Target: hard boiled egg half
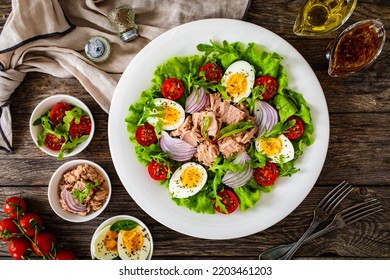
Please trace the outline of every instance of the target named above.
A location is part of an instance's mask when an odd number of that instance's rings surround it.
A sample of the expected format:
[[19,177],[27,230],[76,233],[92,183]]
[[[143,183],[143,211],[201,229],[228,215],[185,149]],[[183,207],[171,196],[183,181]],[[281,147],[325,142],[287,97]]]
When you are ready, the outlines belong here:
[[200,191],[206,183],[207,179],[207,172],[205,168],[201,165],[197,163],[193,162],[187,162],[181,166],[173,173],[169,183],[169,190],[173,197],[180,198],[186,198],[194,195]]
[[112,224],[109,224],[93,235],[94,236],[91,247],[93,257],[102,260],[107,260],[118,259],[118,257],[123,260],[145,260],[150,259],[151,255],[152,245],[151,237],[148,231],[143,226],[139,225],[130,230],[125,230],[111,231],[110,228]]
[[257,151],[263,153],[274,163],[280,163],[282,159],[283,163],[291,161],[294,157],[294,148],[291,142],[285,135],[281,134],[280,136],[267,138],[266,139],[258,138],[256,139],[255,146]]
[[176,129],[181,126],[184,122],[185,118],[185,112],[183,108],[180,104],[175,101],[163,98],[157,98],[153,100],[153,101],[156,106],[159,107],[159,110],[155,109],[152,113],[160,116],[149,117],[147,120],[151,125],[155,126],[160,119],[163,122],[162,129],[168,131]]
[[245,98],[249,96],[253,87],[255,78],[255,70],[252,65],[245,61],[236,61],[229,66],[225,72],[222,78],[222,84],[226,89],[226,93],[234,100],[232,101],[236,103]]

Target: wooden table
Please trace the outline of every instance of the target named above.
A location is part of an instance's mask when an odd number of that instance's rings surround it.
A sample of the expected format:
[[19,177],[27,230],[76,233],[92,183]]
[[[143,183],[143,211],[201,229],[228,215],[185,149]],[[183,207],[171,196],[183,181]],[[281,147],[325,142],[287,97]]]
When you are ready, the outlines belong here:
[[[73,249],[81,260],[90,258],[90,240],[96,227],[107,218],[121,214],[128,214],[138,217],[150,227],[155,243],[153,259],[257,259],[260,252],[277,245],[297,240],[306,229],[312,219],[312,210],[324,195],[340,182],[346,180],[355,186],[354,191],[345,199],[345,205],[369,198],[376,198],[381,201],[384,211],[377,215],[360,221],[349,227],[332,232],[301,247],[294,258],[308,259],[390,259],[390,177],[389,173],[390,161],[390,84],[389,57],[390,45],[388,40],[380,57],[368,70],[349,77],[336,79],[327,75],[326,46],[338,33],[349,25],[360,20],[381,17],[390,23],[390,9],[388,1],[359,1],[353,14],[344,26],[339,30],[323,36],[313,38],[299,37],[293,34],[292,27],[302,1],[289,1],[285,0],[269,1],[253,0],[245,20],[269,29],[288,41],[304,56],[315,72],[323,88],[330,112],[330,142],[326,161],[318,180],[307,198],[287,217],[275,225],[263,231],[244,238],[217,241],[193,238],[176,232],[162,225],[146,214],[130,197],[117,176],[110,155],[107,132],[108,116],[75,79],[61,79],[38,73],[30,73],[14,94],[11,108],[12,112],[14,137],[13,144],[15,151],[11,154],[0,153],[0,202],[10,195],[21,195],[27,200],[29,209],[40,214],[45,222],[46,230],[55,234],[60,245]],[[64,161],[58,161],[35,148],[29,132],[29,118],[34,107],[44,98],[59,93],[70,94],[79,98],[88,105],[95,117],[96,129],[92,143],[77,157],[91,160],[101,165],[108,172],[113,184],[113,191],[110,203],[102,215],[92,221],[81,224],[67,222],[58,217],[51,209],[47,197],[47,186],[52,174]],[[0,26],[2,26],[11,10],[11,0],[0,0]],[[10,259],[6,243],[0,243],[0,259]]]

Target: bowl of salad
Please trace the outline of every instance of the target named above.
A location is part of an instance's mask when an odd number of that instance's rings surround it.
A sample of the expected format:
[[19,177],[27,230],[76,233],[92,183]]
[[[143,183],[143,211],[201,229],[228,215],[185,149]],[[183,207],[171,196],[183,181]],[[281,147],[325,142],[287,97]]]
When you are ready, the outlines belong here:
[[[321,171],[326,155],[329,136],[329,119],[326,102],[321,86],[310,66],[294,48],[277,35],[261,27],[241,21],[214,19],[194,22],[180,26],[154,40],[133,59],[124,73],[115,91],[110,109],[109,126],[109,144],[114,165],[125,188],[142,209],[164,225],[177,231],[192,236],[210,239],[226,239],[246,236],[270,227],[291,213],[303,200],[314,185]],[[229,28],[229,35],[220,27]],[[168,48],[173,39],[176,44]]]
[[95,123],[91,112],[87,106],[80,100],[72,96],[68,95],[58,94],[47,98],[41,101],[36,107],[32,113],[30,120],[30,132],[34,142],[43,152],[60,160],[64,157],[74,156],[84,150],[92,140],[95,128]]

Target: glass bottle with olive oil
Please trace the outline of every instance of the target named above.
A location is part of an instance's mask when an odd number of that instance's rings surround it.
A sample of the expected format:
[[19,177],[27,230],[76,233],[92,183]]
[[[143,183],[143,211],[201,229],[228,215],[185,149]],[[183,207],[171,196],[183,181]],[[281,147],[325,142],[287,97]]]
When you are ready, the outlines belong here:
[[311,36],[323,34],[337,29],[349,18],[356,6],[357,0],[307,0],[302,6],[300,11],[296,19],[293,30],[295,34],[303,36]]

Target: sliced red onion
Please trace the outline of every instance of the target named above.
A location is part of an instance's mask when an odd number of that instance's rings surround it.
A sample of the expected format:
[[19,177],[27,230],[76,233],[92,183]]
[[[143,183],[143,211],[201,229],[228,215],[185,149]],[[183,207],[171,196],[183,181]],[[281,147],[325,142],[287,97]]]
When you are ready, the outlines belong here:
[[71,210],[75,212],[83,212],[87,211],[87,208],[83,205],[79,203],[75,200],[70,192],[65,188],[64,188],[61,193],[61,196],[65,203],[68,207]]
[[207,102],[209,97],[208,93],[206,93],[202,87],[198,89],[194,87],[190,95],[187,97],[185,105],[185,112],[190,113],[198,112],[204,107]]
[[251,159],[249,155],[244,151],[237,155],[233,162],[240,165],[246,165],[246,167],[243,171],[234,172],[230,170],[227,171],[222,179],[222,183],[232,188],[238,188],[243,186],[251,179],[253,175],[253,171],[252,167],[248,164],[246,164],[246,162]]
[[161,149],[165,152],[170,154],[172,159],[178,161],[186,161],[190,160],[193,156],[197,148],[184,141],[178,138],[172,138],[167,132],[163,131],[161,132],[160,145]]
[[276,109],[270,104],[264,101],[258,100],[257,100],[254,107],[255,121],[258,128],[258,136],[261,136],[266,130],[267,132],[271,131],[274,126],[278,123],[279,119],[278,113]]

